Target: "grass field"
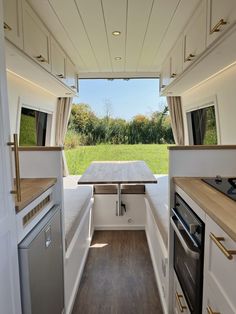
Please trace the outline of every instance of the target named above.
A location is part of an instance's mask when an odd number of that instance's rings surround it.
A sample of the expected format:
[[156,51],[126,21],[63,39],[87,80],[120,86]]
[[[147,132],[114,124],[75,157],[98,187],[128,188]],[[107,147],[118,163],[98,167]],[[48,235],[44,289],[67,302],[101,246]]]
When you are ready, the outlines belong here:
[[147,144],[139,144],[137,145],[108,145],[86,146],[82,146],[78,148],[65,151],[70,174],[74,175],[83,173],[92,161],[111,161],[140,160],[144,160],[149,166],[153,173],[158,174],[164,174],[168,173],[168,154],[167,145]]

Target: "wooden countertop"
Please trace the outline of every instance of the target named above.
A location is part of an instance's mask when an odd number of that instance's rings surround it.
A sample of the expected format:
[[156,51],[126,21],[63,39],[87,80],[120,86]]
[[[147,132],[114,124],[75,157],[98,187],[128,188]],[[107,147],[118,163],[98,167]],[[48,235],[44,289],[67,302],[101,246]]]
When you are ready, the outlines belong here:
[[19,146],[19,151],[60,151],[64,150],[64,147],[58,146]]
[[167,147],[169,151],[170,150],[223,150],[236,149],[236,145],[171,145]]
[[48,189],[54,185],[58,179],[54,178],[24,178],[26,179],[21,179],[21,202],[15,202],[15,206],[16,212],[19,212]]
[[204,182],[199,178],[175,177],[173,179],[175,184],[181,188],[184,192],[188,194],[190,198],[194,200],[207,214],[236,242],[236,201],[232,200],[223,194]]

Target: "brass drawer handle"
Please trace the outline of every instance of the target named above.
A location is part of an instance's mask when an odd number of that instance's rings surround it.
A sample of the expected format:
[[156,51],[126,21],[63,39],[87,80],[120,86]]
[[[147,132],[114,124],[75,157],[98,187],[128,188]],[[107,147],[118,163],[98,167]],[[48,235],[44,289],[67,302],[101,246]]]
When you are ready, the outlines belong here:
[[47,61],[42,55],[38,55],[37,57],[36,55],[36,59],[41,62],[47,62]]
[[12,190],[11,193],[12,194],[16,194],[17,201],[20,202],[21,200],[21,187],[20,174],[19,157],[18,142],[18,138],[17,134],[13,134],[13,138],[14,140],[15,141],[11,142],[6,143],[10,146],[13,146],[14,155],[15,159],[15,165],[16,183],[16,190]]
[[185,58],[184,62],[191,61],[192,61],[192,60],[195,56],[195,55],[190,53],[188,56],[188,57]]
[[4,30],[11,31],[12,29],[5,21],[4,24]]
[[178,75],[176,73],[172,73],[170,77],[173,78],[174,78]]
[[225,241],[225,238],[223,237],[217,237],[212,233],[210,233],[210,237],[211,239],[217,246],[226,257],[230,260],[234,259],[233,258],[233,255],[236,255],[236,250],[229,250],[220,242]]
[[223,19],[219,19],[221,20],[210,30],[210,34],[212,34],[216,32],[219,32],[221,27],[222,26],[228,23]]
[[178,292],[175,293],[177,294],[175,294],[178,306],[181,313],[183,313],[185,309],[186,309],[188,308],[184,305],[182,305],[181,300],[183,297],[183,295],[178,294]]
[[57,74],[58,77],[63,79],[64,77],[64,75],[62,74]]
[[207,308],[207,313],[210,314],[220,314],[220,312],[214,312],[209,305]]

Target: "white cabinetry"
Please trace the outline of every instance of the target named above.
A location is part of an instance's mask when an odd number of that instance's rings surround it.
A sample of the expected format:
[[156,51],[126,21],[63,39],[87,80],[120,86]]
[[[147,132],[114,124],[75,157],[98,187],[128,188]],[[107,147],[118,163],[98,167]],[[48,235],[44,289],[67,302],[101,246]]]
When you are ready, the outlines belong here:
[[174,283],[173,304],[173,308],[174,314],[179,314],[183,313],[186,314],[190,314],[190,310],[189,309],[186,301],[182,290],[177,278],[176,274],[174,274]]
[[61,80],[65,82],[66,76],[66,56],[64,52],[57,42],[52,38],[51,39],[51,47],[52,65],[52,74],[54,75]]
[[50,43],[50,34],[45,26],[25,0],[23,2],[23,22],[24,44],[24,51],[32,58],[42,66],[49,71],[51,71]]
[[171,81],[172,81],[182,73],[183,69],[182,54],[183,56],[183,46],[182,35],[181,38],[178,40],[173,49],[171,52],[170,61],[170,77]]
[[66,63],[66,83],[68,86],[69,87],[77,92],[78,92],[78,88],[77,75],[76,71],[75,66],[71,61],[69,58],[67,58]]
[[160,91],[162,91],[169,85],[171,80],[170,75],[170,57],[168,57],[163,64],[162,67],[160,82]]
[[23,39],[22,18],[22,1],[20,0],[4,0],[3,2],[4,14],[4,25],[5,37],[14,44],[18,47],[22,49],[23,47]]
[[206,9],[204,1],[203,0],[194,15],[185,32],[184,33],[184,54],[183,56],[184,60],[183,65],[185,69],[187,67],[205,50],[206,46]]
[[236,22],[236,1],[234,0],[208,0],[207,3],[207,45],[211,44],[214,40],[226,30],[231,25]]
[[236,244],[211,218],[207,216],[206,219],[205,245],[204,268],[204,280],[203,303],[203,313],[236,314],[236,291],[235,287],[236,277],[236,255],[230,253],[236,252]]

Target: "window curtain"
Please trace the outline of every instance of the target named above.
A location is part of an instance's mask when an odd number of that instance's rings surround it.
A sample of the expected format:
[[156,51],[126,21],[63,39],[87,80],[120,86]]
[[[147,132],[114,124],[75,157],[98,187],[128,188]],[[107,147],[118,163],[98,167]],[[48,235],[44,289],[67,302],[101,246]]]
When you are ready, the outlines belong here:
[[[63,98],[58,98],[57,107],[56,123],[56,127],[55,142],[56,146],[63,146],[64,144],[65,137],[67,130],[68,123],[71,111],[72,99],[74,98],[65,98],[61,97]],[[65,176],[69,175],[67,164],[64,151],[63,150],[62,156],[63,154],[63,175]]]
[[177,96],[168,96],[167,99],[171,120],[172,130],[174,138],[176,145],[184,145],[184,128],[183,119],[182,108],[181,97]]

